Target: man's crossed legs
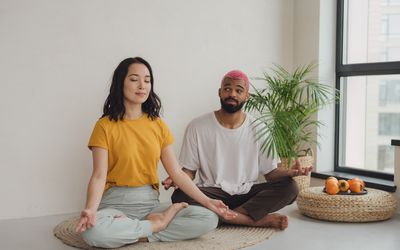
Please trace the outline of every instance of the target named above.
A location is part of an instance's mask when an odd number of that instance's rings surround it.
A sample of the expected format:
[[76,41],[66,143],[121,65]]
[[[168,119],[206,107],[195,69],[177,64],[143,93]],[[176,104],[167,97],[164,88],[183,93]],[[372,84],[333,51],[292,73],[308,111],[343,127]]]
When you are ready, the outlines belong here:
[[[261,227],[270,227],[282,230],[286,229],[288,225],[288,217],[274,212],[294,202],[298,193],[298,186],[292,178],[289,178],[282,181],[273,183],[262,183],[253,185],[250,191],[245,194],[235,195],[231,195],[225,192],[221,188],[213,187],[199,187],[204,194],[211,198],[221,200],[238,214],[237,218],[224,222],[232,224]],[[176,189],[171,198],[173,203],[186,202],[192,205],[199,205],[199,204],[179,189]]]

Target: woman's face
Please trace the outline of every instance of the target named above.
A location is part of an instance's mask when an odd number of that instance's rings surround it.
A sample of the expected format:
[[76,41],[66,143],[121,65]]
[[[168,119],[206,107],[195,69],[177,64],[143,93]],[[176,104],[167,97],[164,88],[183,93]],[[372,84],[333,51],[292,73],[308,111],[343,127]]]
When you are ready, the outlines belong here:
[[150,77],[150,73],[148,69],[144,64],[134,63],[129,66],[127,74],[124,81],[124,87],[123,91],[124,95],[124,101],[130,104],[143,104],[147,99],[150,93],[151,87]]

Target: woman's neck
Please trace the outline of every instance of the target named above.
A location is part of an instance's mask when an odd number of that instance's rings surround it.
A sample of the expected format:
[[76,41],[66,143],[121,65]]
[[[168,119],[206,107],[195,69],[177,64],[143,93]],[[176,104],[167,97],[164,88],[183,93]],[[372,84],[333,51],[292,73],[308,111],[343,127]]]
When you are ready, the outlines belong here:
[[128,120],[134,120],[140,118],[143,114],[142,108],[141,105],[134,104],[132,105],[125,105],[125,113],[124,118]]

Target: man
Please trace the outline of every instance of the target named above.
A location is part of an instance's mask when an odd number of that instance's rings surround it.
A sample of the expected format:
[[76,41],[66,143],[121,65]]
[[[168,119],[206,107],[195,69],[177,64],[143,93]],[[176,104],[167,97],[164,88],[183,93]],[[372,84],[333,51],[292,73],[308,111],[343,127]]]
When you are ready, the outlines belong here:
[[[277,162],[267,157],[260,150],[260,142],[256,140],[255,135],[256,128],[253,123],[254,118],[242,110],[243,106],[249,97],[249,80],[245,73],[238,70],[234,70],[229,72],[223,77],[219,91],[221,109],[194,119],[187,127],[179,159],[185,173],[194,180],[197,170],[199,174],[199,180],[197,184],[202,192],[211,198],[220,199],[237,213],[237,217],[225,222],[233,224],[276,228],[282,230],[288,227],[288,217],[274,212],[292,203],[296,199],[298,192],[298,187],[291,177],[299,175],[307,175],[312,167],[302,169],[298,162],[290,169],[277,168]],[[197,203],[180,190],[176,189],[171,197],[174,203],[186,201],[190,204]],[[165,190],[175,185],[169,177],[163,183]],[[258,175],[263,174],[267,182],[258,183]]]

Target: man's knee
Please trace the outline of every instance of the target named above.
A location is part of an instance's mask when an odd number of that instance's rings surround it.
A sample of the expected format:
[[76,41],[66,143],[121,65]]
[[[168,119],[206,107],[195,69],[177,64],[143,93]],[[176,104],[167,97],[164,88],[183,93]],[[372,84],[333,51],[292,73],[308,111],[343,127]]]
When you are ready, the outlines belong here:
[[296,181],[292,179],[291,178],[290,184],[288,186],[289,190],[290,189],[289,191],[297,196],[299,192],[299,187]]
[[176,189],[173,193],[171,197],[171,199],[172,203],[185,202],[186,202],[187,199],[185,198],[187,197],[180,189]]
[[[274,195],[272,196],[277,196],[281,197],[279,199],[287,200],[287,204],[291,204],[296,199],[299,192],[299,188],[296,182],[291,178],[275,184],[272,190],[273,190]],[[270,196],[271,194],[271,189],[267,189],[262,191],[257,195],[264,196]]]
[[299,192],[299,187],[297,183],[297,182],[292,179],[290,179],[285,189],[285,193],[288,198],[289,196],[290,203],[294,202],[295,198],[296,199]]
[[188,196],[182,191],[180,189],[176,189],[173,193],[171,197],[171,199],[172,203],[187,202],[189,204],[193,204],[197,205],[198,203],[196,202]]

